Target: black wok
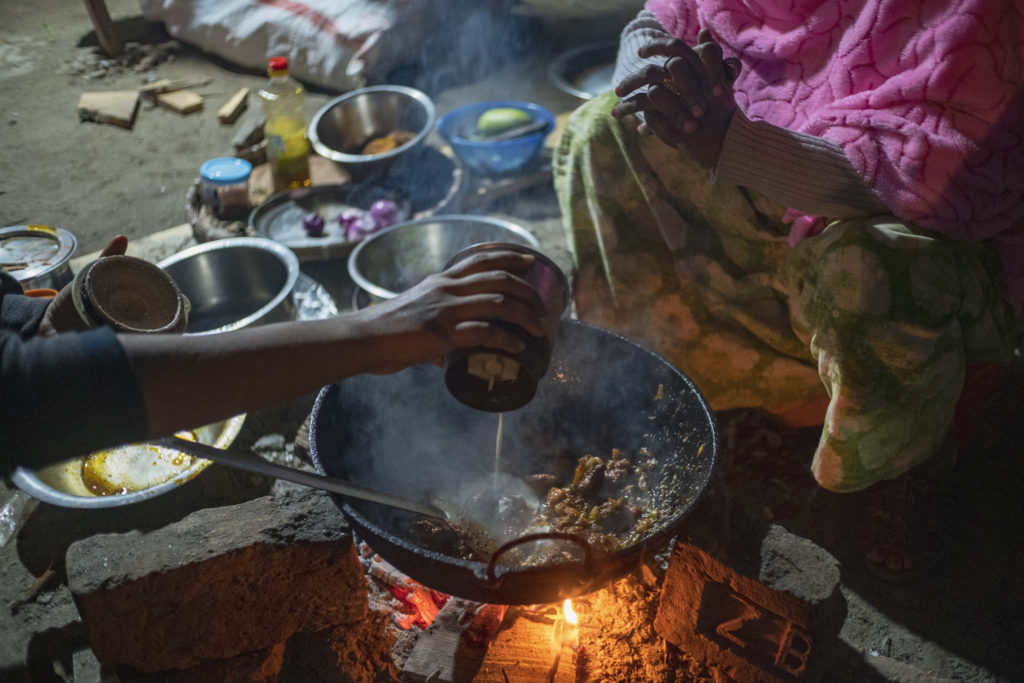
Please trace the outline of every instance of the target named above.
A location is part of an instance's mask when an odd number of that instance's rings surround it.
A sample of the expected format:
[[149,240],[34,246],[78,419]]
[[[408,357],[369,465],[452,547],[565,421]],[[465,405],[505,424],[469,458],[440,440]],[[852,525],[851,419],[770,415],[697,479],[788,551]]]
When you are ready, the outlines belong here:
[[[659,511],[659,520],[649,531],[611,553],[598,552],[580,540],[561,541],[575,547],[578,559],[528,568],[509,567],[496,556],[489,562],[467,560],[439,549],[411,530],[419,515],[363,501],[334,496],[358,535],[395,567],[431,588],[474,601],[504,604],[548,603],[593,591],[637,568],[646,550],[660,550],[676,532],[706,486],[717,458],[717,431],[706,401],[688,378],[666,360],[618,334],[580,322],[563,319],[548,373],[534,398],[526,407],[503,415],[502,469],[518,477],[549,471],[559,458],[573,462],[585,453],[606,457],[613,447],[634,452],[645,446],[658,462],[649,505]],[[425,364],[388,376],[358,376],[324,388],[314,404],[310,428],[310,450],[315,465],[323,475],[425,501],[454,499],[460,492],[493,474],[497,414],[471,410],[447,394],[441,368]]]

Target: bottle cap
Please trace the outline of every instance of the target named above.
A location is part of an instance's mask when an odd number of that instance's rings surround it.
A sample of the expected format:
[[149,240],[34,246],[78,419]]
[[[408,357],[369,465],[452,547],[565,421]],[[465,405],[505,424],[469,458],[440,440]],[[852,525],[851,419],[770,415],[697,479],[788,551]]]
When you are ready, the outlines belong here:
[[275,74],[287,73],[289,69],[289,62],[287,56],[277,56],[269,59],[268,62],[268,74],[274,75]]
[[200,175],[202,180],[217,185],[230,185],[246,181],[250,176],[253,164],[243,159],[232,157],[222,157],[208,160],[200,166]]

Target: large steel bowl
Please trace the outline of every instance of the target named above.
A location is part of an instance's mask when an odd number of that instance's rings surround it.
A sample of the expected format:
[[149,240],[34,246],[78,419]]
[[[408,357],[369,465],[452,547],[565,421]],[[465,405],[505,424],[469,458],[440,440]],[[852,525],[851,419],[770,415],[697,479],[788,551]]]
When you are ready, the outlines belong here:
[[[418,150],[434,126],[436,117],[434,102],[425,93],[409,87],[393,85],[381,85],[354,90],[329,101],[315,114],[308,127],[308,137],[316,153],[335,162],[356,180],[384,173],[398,160]],[[374,154],[363,154],[362,150],[370,140],[396,132],[405,131],[413,134],[412,139],[390,151]]]
[[431,274],[440,272],[454,255],[472,245],[496,242],[517,244],[537,248],[539,244],[535,237],[524,228],[508,221],[489,217],[464,215],[447,215],[432,217],[400,224],[370,236],[358,244],[349,256],[348,271],[354,283],[374,301],[378,302],[392,298],[415,285]]
[[188,248],[162,261],[158,265],[172,277],[189,300],[191,307],[186,334],[194,335],[219,333],[249,326],[294,319],[292,294],[299,276],[298,258],[289,248],[271,239],[242,237],[208,242]]

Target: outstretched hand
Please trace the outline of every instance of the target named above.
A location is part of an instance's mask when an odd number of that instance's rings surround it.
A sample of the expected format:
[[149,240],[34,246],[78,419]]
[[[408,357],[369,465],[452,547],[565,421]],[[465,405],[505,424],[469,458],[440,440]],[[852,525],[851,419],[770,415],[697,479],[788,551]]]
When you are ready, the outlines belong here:
[[[72,294],[72,283],[68,283],[61,289],[48,306],[38,328],[38,334],[42,336],[52,336],[62,332],[82,330],[87,328],[75,309]],[[119,235],[112,239],[100,254],[100,258],[115,255],[124,255],[127,248],[127,236]]]
[[642,58],[662,56],[667,58],[662,66],[651,65],[626,77],[614,90],[622,100],[611,110],[616,119],[643,112],[644,119],[637,127],[641,134],[653,134],[672,147],[688,150],[695,160],[709,169],[717,164],[728,126],[736,107],[731,84],[739,76],[740,64],[736,59],[723,59],[722,51],[707,29],[702,29],[698,35],[698,44],[692,47],[680,40],[667,36],[641,47],[637,54]]
[[534,263],[534,256],[510,251],[476,254],[439,274],[431,275],[417,285],[394,298],[366,309],[364,313],[376,336],[383,337],[370,371],[377,374],[387,374],[423,362],[439,363],[443,353],[456,348],[485,346],[515,353],[522,351],[525,345],[518,337],[495,322],[502,321],[515,324],[534,336],[545,335],[543,323],[544,306],[535,289],[521,277]]

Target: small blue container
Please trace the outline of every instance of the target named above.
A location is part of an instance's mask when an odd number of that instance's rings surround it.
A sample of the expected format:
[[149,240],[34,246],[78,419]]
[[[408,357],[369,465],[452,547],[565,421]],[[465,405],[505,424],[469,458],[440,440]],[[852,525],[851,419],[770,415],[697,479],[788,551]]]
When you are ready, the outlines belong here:
[[[458,158],[472,170],[483,175],[494,176],[513,173],[520,170],[537,155],[547,136],[555,127],[555,117],[550,111],[536,104],[517,101],[491,101],[462,106],[453,110],[439,119],[437,126],[438,133],[450,146]],[[483,113],[491,108],[515,108],[527,112],[534,120],[544,123],[543,128],[531,134],[508,140],[492,141],[468,139],[476,129],[477,122]]]
[[224,220],[242,220],[249,214],[249,181],[253,165],[245,160],[232,157],[222,157],[208,160],[200,168],[200,196],[202,203],[209,207],[217,218]]

